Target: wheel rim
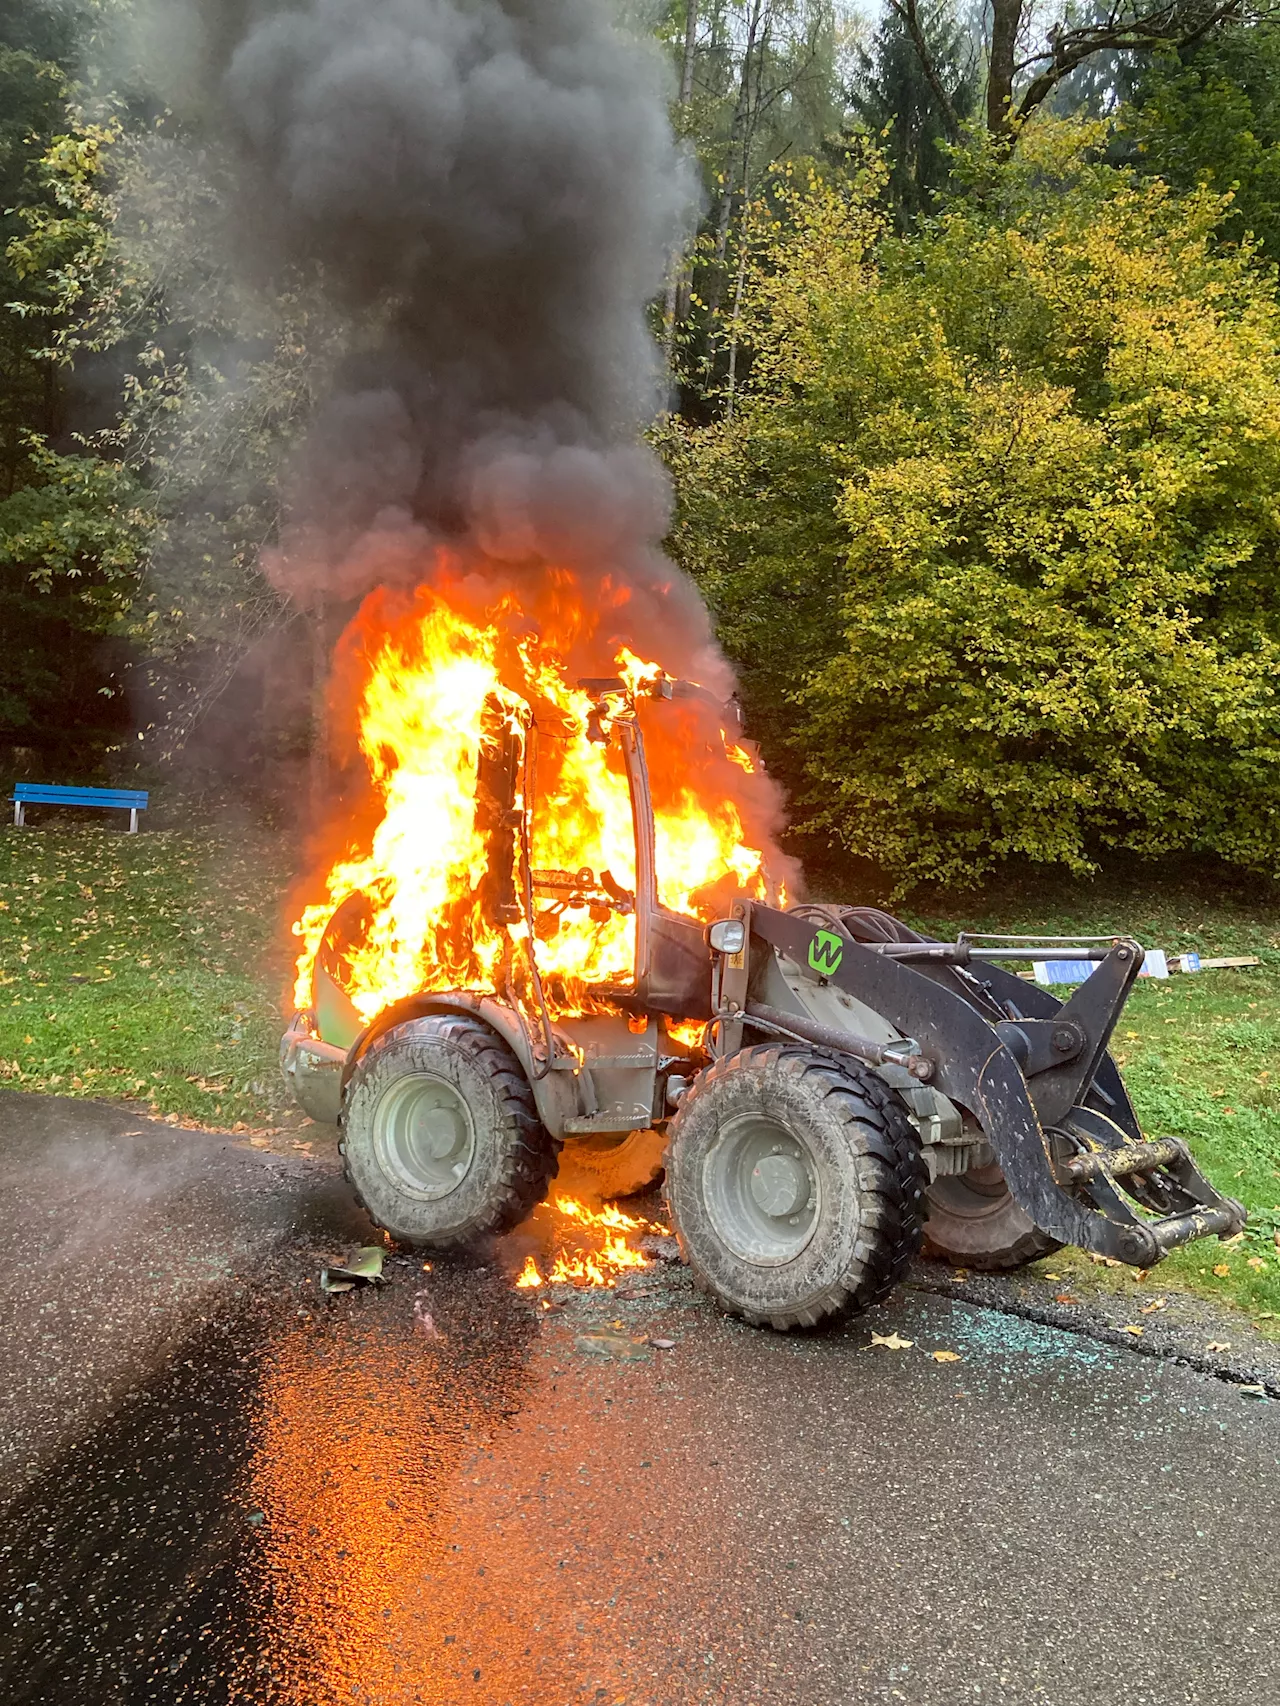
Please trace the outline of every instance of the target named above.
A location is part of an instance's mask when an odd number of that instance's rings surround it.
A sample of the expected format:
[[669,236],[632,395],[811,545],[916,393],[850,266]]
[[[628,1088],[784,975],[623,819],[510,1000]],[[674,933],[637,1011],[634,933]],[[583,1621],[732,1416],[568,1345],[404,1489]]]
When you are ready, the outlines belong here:
[[373,1148],[380,1166],[399,1188],[420,1199],[435,1200],[448,1195],[460,1186],[473,1164],[476,1151],[475,1127],[470,1110],[459,1089],[448,1080],[427,1074],[408,1074],[396,1080],[379,1099],[374,1115]]
[[962,1174],[940,1177],[929,1186],[927,1194],[929,1201],[946,1212],[965,1220],[980,1220],[1001,1213],[1010,1194],[1008,1184],[998,1164],[994,1164],[972,1169]]
[[703,1164],[703,1196],[708,1216],[717,1235],[736,1257],[758,1266],[780,1266],[795,1259],[811,1241],[821,1212],[820,1176],[812,1154],[805,1142],[777,1121],[751,1112],[725,1122]]

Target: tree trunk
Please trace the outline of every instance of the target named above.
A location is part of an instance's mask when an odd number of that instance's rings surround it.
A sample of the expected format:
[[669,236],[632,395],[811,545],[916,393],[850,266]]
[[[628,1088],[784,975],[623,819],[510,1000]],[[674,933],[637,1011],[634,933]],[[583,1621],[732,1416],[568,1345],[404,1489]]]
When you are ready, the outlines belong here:
[[751,154],[763,100],[763,74],[771,37],[772,15],[771,9],[766,15],[756,60],[754,97],[750,100],[742,135],[741,168],[741,210],[738,265],[730,330],[726,401],[728,415],[731,419],[734,411],[741,312],[747,265],[747,249],[751,219]]
[[726,394],[726,415],[731,420],[734,414],[741,311],[744,292],[750,222],[750,194],[748,185],[744,185],[744,208],[739,240],[739,256],[731,327]]
[[714,271],[707,299],[709,318],[715,318],[723,295],[725,279],[725,263],[733,206],[741,179],[738,173],[738,160],[751,106],[751,82],[753,63],[765,0],[753,0],[744,48],[739,86],[730,133],[725,174],[717,220]]
[[[664,345],[666,364],[669,375],[674,361],[675,340],[687,263],[683,253],[673,257],[668,279],[664,307]],[[683,52],[679,90],[679,102],[682,115],[686,113],[691,101],[695,66],[699,9],[698,0],[687,0]]]
[[992,26],[986,101],[987,129],[993,137],[1008,137],[1010,132],[1017,38],[1022,18],[1023,0],[992,0]]
[[687,108],[691,102],[695,64],[699,8],[698,0],[687,0],[686,9],[685,29],[679,99],[682,110]]

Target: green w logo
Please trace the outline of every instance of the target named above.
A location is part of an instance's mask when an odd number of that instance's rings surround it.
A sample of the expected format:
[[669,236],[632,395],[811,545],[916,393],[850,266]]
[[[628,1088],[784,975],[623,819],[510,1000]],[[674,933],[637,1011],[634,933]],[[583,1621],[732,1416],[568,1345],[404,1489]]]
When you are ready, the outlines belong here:
[[841,964],[843,953],[842,939],[838,934],[824,930],[819,930],[811,942],[808,953],[808,965],[821,976],[829,978],[835,974]]

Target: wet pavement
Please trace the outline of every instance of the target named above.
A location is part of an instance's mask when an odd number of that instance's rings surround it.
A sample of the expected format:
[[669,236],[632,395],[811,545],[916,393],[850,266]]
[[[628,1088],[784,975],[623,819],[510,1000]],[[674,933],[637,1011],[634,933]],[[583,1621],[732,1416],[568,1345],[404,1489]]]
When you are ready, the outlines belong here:
[[[1280,1407],[1204,1374],[948,1297],[912,1292],[838,1333],[785,1339],[720,1319],[672,1264],[639,1275],[632,1294],[572,1294],[562,1309],[510,1288],[517,1248],[468,1264],[390,1257],[385,1287],[322,1299],[317,1266],[369,1234],[329,1171],[87,1105],[0,1095],[0,1164],[12,1235],[0,1293],[0,1445],[8,1503],[0,1533],[1,1679],[9,1702],[180,1703],[685,1706],[1114,1702],[1132,1706],[1274,1698],[1280,1690]],[[871,1346],[871,1332],[914,1341],[902,1350]]]

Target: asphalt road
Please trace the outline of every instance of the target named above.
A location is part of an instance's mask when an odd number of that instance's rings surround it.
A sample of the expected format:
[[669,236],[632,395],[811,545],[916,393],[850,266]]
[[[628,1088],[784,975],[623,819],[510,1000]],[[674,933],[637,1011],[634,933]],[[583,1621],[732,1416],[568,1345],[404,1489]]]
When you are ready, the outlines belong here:
[[[464,1265],[392,1257],[382,1289],[321,1299],[316,1269],[369,1234],[330,1172],[81,1103],[0,1095],[0,1176],[9,1210],[8,1260],[0,1270],[0,1602],[4,1607],[0,1676],[6,1702],[179,1703],[591,1706],[861,1706],[865,1702],[1155,1705],[1275,1699],[1280,1693],[1280,1407],[1199,1372],[918,1290],[835,1335],[780,1339],[719,1318],[668,1264],[639,1276],[636,1295],[574,1294],[563,1309],[510,1287],[518,1244]],[[908,1350],[871,1347],[871,1330],[915,1341]]]

